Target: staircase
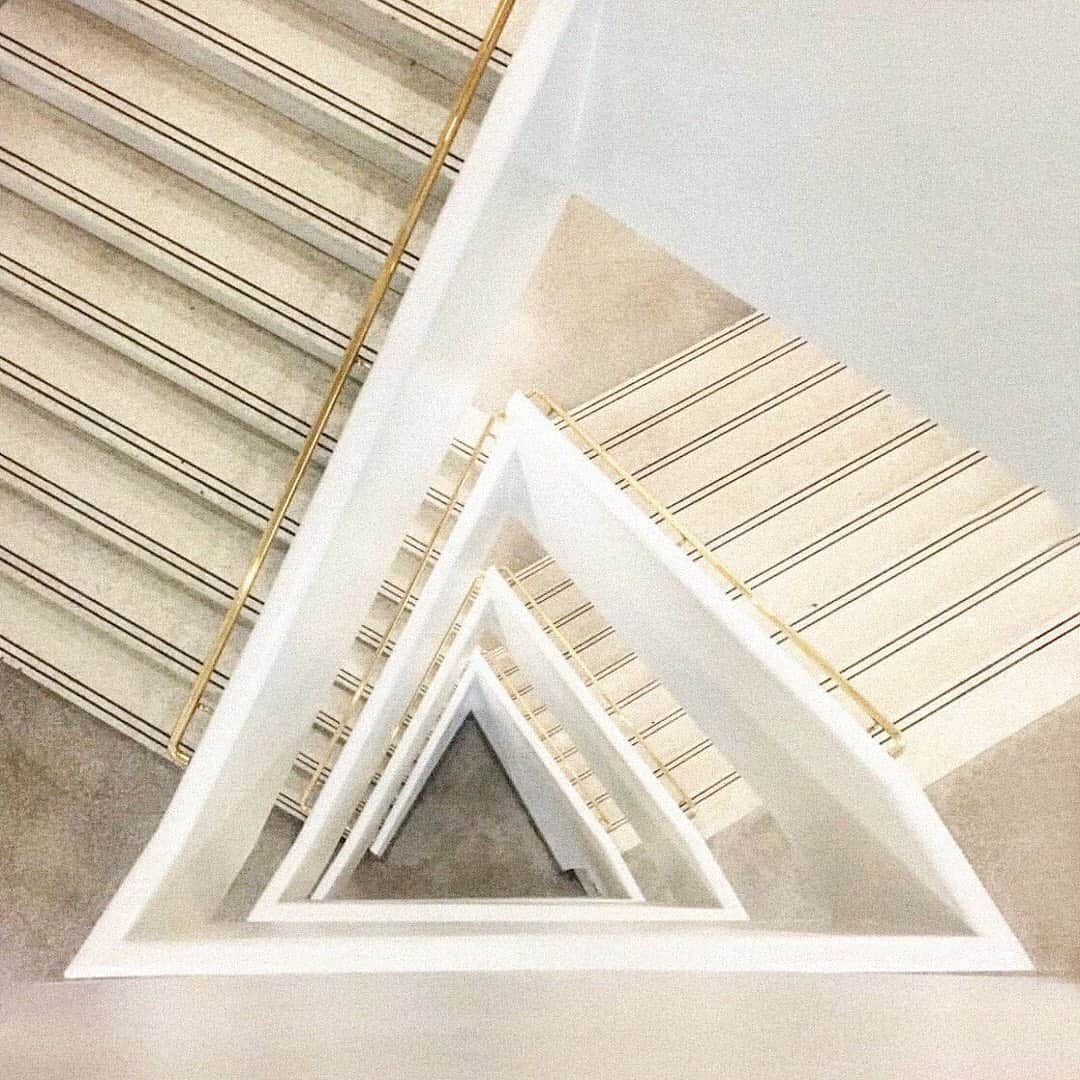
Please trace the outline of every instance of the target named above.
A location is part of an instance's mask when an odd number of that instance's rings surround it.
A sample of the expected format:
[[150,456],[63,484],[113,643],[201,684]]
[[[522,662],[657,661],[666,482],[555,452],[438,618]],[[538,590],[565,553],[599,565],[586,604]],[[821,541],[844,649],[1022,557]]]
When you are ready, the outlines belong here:
[[[0,428],[0,658],[159,752],[274,502],[426,159],[487,14],[464,0],[394,0],[184,0],[182,6],[161,0],[5,0],[0,14]],[[758,312],[574,410],[574,418],[762,597],[908,733],[906,760],[928,782],[1079,689],[1078,531],[1048,498]],[[520,575],[642,737],[642,750],[709,835],[752,804],[732,771],[636,656],[554,563],[543,560]],[[279,804],[292,813],[388,628],[483,425],[475,415],[452,447],[358,635]],[[333,421],[208,696],[221,691],[340,429]],[[393,289],[400,296],[476,127],[466,127]],[[559,731],[549,741],[595,806],[607,799]],[[392,296],[362,360],[369,365],[394,305]],[[499,51],[481,91],[489,94],[510,54]],[[348,408],[363,379],[362,369],[344,396]],[[527,2],[504,42],[512,49]]]
[[[907,764],[926,785],[1080,690],[1080,528],[1052,500],[763,314],[756,313],[570,412],[574,420],[785,622],[800,633],[903,732]],[[534,600],[541,625],[562,635],[631,728],[641,752],[706,835],[712,835],[756,804],[755,797],[631,648],[553,561],[544,559],[517,574]],[[559,725],[546,723],[546,742],[624,850],[637,840],[610,800]],[[541,723],[546,709],[520,672],[513,687]],[[819,670],[820,683],[851,708],[853,723],[867,724],[865,715]],[[778,647],[792,648],[785,634],[774,631]],[[886,744],[889,736],[874,725],[875,739]],[[747,602],[732,588],[732,602]]]
[[[453,28],[460,11],[433,12],[412,4],[200,0],[69,4],[44,0],[8,0],[0,9],[0,507],[5,526],[0,552],[0,656],[98,717],[160,752],[345,345],[447,112],[473,32]],[[359,636],[279,802],[292,813],[343,707],[360,680],[472,449],[479,425],[455,442],[370,613],[358,612]],[[208,695],[208,707],[223,686],[335,440],[345,410],[338,410]],[[475,124],[465,126],[358,368],[371,364],[384,328],[421,252],[427,230],[467,151]],[[362,369],[343,397],[347,409],[363,381]],[[485,84],[489,93],[508,55],[504,51]]]

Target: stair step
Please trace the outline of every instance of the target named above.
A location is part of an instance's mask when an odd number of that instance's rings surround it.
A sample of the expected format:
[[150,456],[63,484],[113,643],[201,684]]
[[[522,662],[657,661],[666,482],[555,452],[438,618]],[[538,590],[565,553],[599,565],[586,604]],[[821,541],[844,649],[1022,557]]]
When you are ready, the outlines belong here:
[[[93,437],[32,404],[9,385],[0,390],[0,411],[4,419],[0,434],[0,448],[8,475],[18,472],[22,489],[36,492],[62,515],[79,521],[86,529],[125,548],[127,562],[137,566],[142,559],[158,574],[179,578],[194,590],[224,590],[224,583],[236,579],[250,556],[255,530],[236,518],[222,513],[211,503],[127,457],[115,453],[106,441]],[[271,564],[280,559],[280,547]]]
[[[430,155],[456,92],[454,84],[310,7],[273,0],[78,0],[79,5],[297,122],[407,180],[415,181]],[[450,176],[459,172],[475,125],[467,121],[444,168]]]
[[734,522],[742,521],[774,505],[780,496],[801,490],[854,459],[876,453],[895,444],[916,437],[933,426],[881,392],[864,393],[856,381],[839,380],[833,387],[837,396],[830,401],[824,390],[787,405],[771,419],[778,425],[770,432],[745,430],[725,439],[727,455],[715,448],[716,463],[705,468],[695,478],[689,463],[679,463],[680,477],[659,473],[651,478],[650,488],[691,531],[708,541]]
[[971,594],[917,628],[911,628],[902,638],[855,668],[857,685],[906,727],[911,717],[961,679],[975,677],[996,659],[1031,638],[1033,627],[1056,625],[1074,613],[1079,605],[1075,586],[1080,577],[1080,537],[1073,535],[1055,544],[1049,544],[1015,564],[1011,571],[981,583]]
[[[370,280],[261,219],[143,155],[129,149],[13,87],[0,84],[0,104],[15,120],[0,137],[0,179],[8,188],[289,341],[336,365],[370,286]],[[391,311],[383,313],[379,333]]]
[[[301,351],[130,256],[0,187],[0,233],[4,236],[0,262],[0,286],[214,406],[282,445],[297,449],[331,378],[326,367]],[[345,410],[352,404],[357,388],[355,379],[346,389],[339,414],[332,418],[323,446],[331,449]]]
[[927,499],[940,504],[947,517],[952,485],[986,457],[930,423],[919,423],[896,434],[887,434],[870,444],[837,455],[825,470],[800,485],[790,486],[779,482],[768,500],[735,520],[721,519],[708,526],[703,539],[721,562],[738,570],[752,587],[806,557],[822,546],[876,525],[888,528],[891,515],[912,507],[916,514],[939,513],[928,509]]
[[116,638],[80,612],[50,598],[48,591],[35,587],[29,577],[0,560],[0,605],[6,613],[0,640],[0,658],[37,679],[127,735],[162,753],[167,745],[166,731],[187,693],[190,677],[178,670],[171,674],[138,650],[122,648]]
[[[486,31],[487,23],[495,9],[495,3],[481,4],[466,0],[426,0],[425,4],[410,0],[306,0],[308,5],[377,40],[457,83],[463,79]],[[490,98],[507,66],[536,5],[536,0],[518,0],[482,81],[479,92]]]
[[[409,185],[367,161],[163,53],[109,23],[58,0],[11,0],[0,12],[0,74],[18,86],[262,218],[338,260],[358,264],[364,272],[373,273],[387,251],[412,193]],[[428,226],[417,230],[415,249],[403,263],[403,273],[413,268]],[[438,207],[432,206],[427,221],[433,220]]]
[[[262,522],[271,510],[291,466],[294,454],[145,368],[6,293],[0,292],[0,381],[35,404],[145,466],[245,522]],[[296,504],[297,511],[305,504],[313,476]]]
[[[36,580],[32,569],[23,567],[4,552],[0,552],[0,607],[8,614],[0,638],[0,658],[126,735],[164,755],[174,717],[188,694],[191,678],[187,670],[158,663],[148,651],[133,644],[127,648],[120,637],[90,618],[47,579]],[[294,815],[308,773],[294,767],[278,805]],[[316,731],[303,759],[320,752],[326,735]]]
[[795,629],[824,645],[818,628],[829,625],[828,644],[842,658],[850,644],[838,630],[866,605],[868,625],[890,627],[918,612],[921,602],[930,603],[968,585],[1029,548],[1058,538],[1070,529],[1070,523],[1050,501],[1033,488],[1017,488],[1015,478],[1001,469],[996,476],[988,477],[985,497],[973,503],[968,513],[959,501],[953,518],[939,521],[922,530],[905,530],[903,518],[896,518],[897,530],[887,541],[875,531],[865,537],[859,536],[817,555],[812,561],[816,570],[804,563],[761,588],[762,595]]
[[[0,577],[20,598],[29,593],[37,599],[33,602],[15,602],[4,632],[13,649],[16,645],[116,706],[107,716],[97,707],[94,712],[128,730],[134,723],[143,741],[161,750],[200,663],[199,649],[215,628],[220,611],[165,578],[155,578],[145,566],[42,503],[24,497],[24,493],[0,481],[0,510],[8,527],[0,551]],[[328,725],[314,723],[303,752],[310,765],[321,758],[328,739]],[[339,685],[331,695],[329,716],[339,715],[350,695]],[[221,667],[231,669],[246,636],[239,629]],[[196,745],[206,718],[201,713],[190,728],[188,743]],[[308,774],[297,768],[293,795],[298,795]],[[74,636],[84,643],[72,651],[68,638]],[[53,633],[61,621],[69,629],[67,635]],[[213,686],[219,691],[225,680],[215,675]]]
[[5,484],[0,492],[0,500],[6,524],[4,546],[8,567],[51,595],[58,594],[122,643],[140,647],[160,666],[192,672],[198,669],[196,648],[213,633],[218,615],[210,603],[162,576],[150,573],[147,567],[39,501],[31,501]]
[[[32,369],[0,358],[0,412],[5,420],[0,431],[0,475],[24,497],[38,502],[79,529],[118,549],[130,569],[141,568],[151,575],[140,593],[150,597],[161,587],[158,575],[211,605],[211,614],[200,622],[187,649],[201,656],[252,552],[260,519],[246,521],[222,515],[198,490],[182,491],[174,480],[164,476],[167,455],[148,456],[138,444],[130,457],[117,454],[109,441],[110,417],[101,422],[106,431],[94,434],[90,424],[79,425],[40,393],[43,380],[34,378]],[[77,336],[12,300],[16,315],[30,318],[7,320],[3,331],[40,322],[60,335],[12,343],[31,353],[34,344],[54,346],[50,351],[35,354],[61,369],[93,354],[91,350],[79,351]],[[396,605],[442,510],[440,504],[425,506],[415,526],[422,536],[410,539],[396,561],[383,590]],[[271,556],[249,610],[257,611],[282,555],[286,539],[283,535]],[[459,467],[458,453],[453,452],[436,484],[447,482]],[[161,637],[176,641],[170,628],[158,628],[153,621],[156,611],[152,604],[145,619]],[[361,654],[382,636],[382,625],[368,632],[368,645],[356,644]],[[121,359],[99,350],[99,363]],[[64,539],[77,552],[76,536]],[[435,487],[432,492],[445,505],[445,498]],[[62,567],[57,576],[71,577]],[[357,659],[357,671],[367,661]]]
[[[624,464],[628,463],[618,449],[631,439],[647,449],[647,433],[657,426],[672,431],[689,430],[696,433],[692,418],[684,415],[720,399],[727,404],[746,382],[746,392],[753,395],[763,380],[781,379],[793,363],[824,365],[821,353],[807,348],[806,342],[762,313],[755,313],[679,354],[656,365],[573,410],[573,416],[581,426]],[[663,449],[665,437],[670,444],[672,436],[657,435],[654,439]]]

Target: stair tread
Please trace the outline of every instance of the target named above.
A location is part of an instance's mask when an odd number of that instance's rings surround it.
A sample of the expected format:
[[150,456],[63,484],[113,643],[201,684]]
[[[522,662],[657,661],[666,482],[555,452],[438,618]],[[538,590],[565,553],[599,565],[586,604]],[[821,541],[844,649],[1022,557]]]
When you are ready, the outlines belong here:
[[[324,364],[313,361],[305,352],[153,268],[0,187],[0,216],[4,236],[0,283],[109,345],[161,372],[252,425],[295,447],[307,430],[307,419],[315,414],[330,376]],[[347,409],[356,391],[349,386],[342,406]],[[330,433],[340,431],[341,415],[332,419]]]
[[[297,235],[333,257],[360,264],[365,273],[373,273],[388,250],[411,195],[410,185],[356,154],[171,57],[108,22],[56,0],[11,0],[0,12],[0,65],[5,77],[86,122]],[[421,246],[427,226],[421,222],[415,243]],[[416,247],[403,266],[414,266]]]
[[[255,215],[13,87],[0,85],[0,104],[14,120],[0,139],[0,178],[8,187],[276,333],[285,334],[297,328],[289,337],[332,363],[337,360],[371,284],[369,279]],[[390,310],[380,318],[379,336]]]
[[22,385],[24,394],[53,395],[63,403],[56,408],[72,417],[85,416],[88,431],[113,431],[148,455],[159,455],[156,463],[197,487],[217,482],[234,499],[238,510],[245,505],[265,513],[278,495],[294,457],[291,450],[253,431],[194,395],[6,293],[0,292],[0,363],[9,373],[12,387]]
[[[121,25],[189,63],[361,153],[372,152],[385,167],[394,168],[398,157],[405,175],[412,176],[431,153],[456,89],[444,78],[306,6],[275,0],[142,0],[118,4],[117,0],[78,0],[82,6]],[[452,173],[459,169],[474,126],[468,121],[447,164]]]
[[[307,0],[308,5],[367,35],[385,42],[401,53],[455,81],[463,78],[494,11],[494,4],[471,3],[467,0],[425,0],[423,4],[408,0]],[[493,56],[480,91],[489,97],[497,85],[497,80],[506,69],[538,0],[518,0]]]

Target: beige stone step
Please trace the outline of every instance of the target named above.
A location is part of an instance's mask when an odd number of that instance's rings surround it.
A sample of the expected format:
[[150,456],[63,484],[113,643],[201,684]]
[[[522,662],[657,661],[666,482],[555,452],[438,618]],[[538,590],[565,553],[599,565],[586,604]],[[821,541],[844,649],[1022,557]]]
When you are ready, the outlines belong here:
[[[0,11],[0,73],[7,80],[268,221],[336,259],[373,274],[387,250],[411,194],[409,185],[373,164],[165,54],[115,26],[61,0],[13,0]],[[416,248],[403,263],[403,274],[415,264]],[[422,244],[425,228],[418,229],[417,244]]]
[[[338,361],[370,286],[370,279],[261,218],[55,109],[8,84],[0,84],[0,104],[13,119],[0,135],[0,181],[11,190],[177,280],[262,327],[333,365]],[[380,328],[392,311],[392,303],[384,313]]]
[[[0,287],[210,404],[269,439],[295,450],[308,431],[308,418],[315,415],[331,374],[323,363],[138,260],[0,187]],[[329,450],[340,427],[343,412],[354,401],[357,385],[347,386],[338,416],[333,417],[322,447]]]
[[[495,8],[495,3],[476,0],[426,0],[422,3],[411,0],[307,0],[308,5],[416,60],[420,64],[456,82],[464,78],[473,54],[478,47]],[[490,64],[480,91],[490,97],[506,68],[536,6],[536,0],[518,0]]]
[[[80,0],[78,4],[280,113],[407,180],[415,180],[433,149],[456,89],[444,77],[308,6],[274,0]],[[450,176],[460,170],[475,125],[467,121],[445,167]]]

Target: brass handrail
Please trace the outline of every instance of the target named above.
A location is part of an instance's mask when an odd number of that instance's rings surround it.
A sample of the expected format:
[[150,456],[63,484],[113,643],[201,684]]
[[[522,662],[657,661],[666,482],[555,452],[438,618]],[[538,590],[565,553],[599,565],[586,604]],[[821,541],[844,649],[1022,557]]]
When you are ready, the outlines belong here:
[[545,729],[525,700],[524,696],[512,682],[508,671],[502,670],[495,664],[492,653],[486,653],[485,657],[499,681],[521,713],[532,727],[538,738],[555,764],[559,765],[570,783],[579,793],[586,804],[595,814],[606,831],[610,833],[613,829],[613,824],[598,801],[585,793],[582,784],[587,777],[588,773],[575,773],[564,763],[565,758],[555,753],[547,744],[551,736]]
[[258,544],[170,734],[167,751],[176,763],[186,765],[192,757],[181,744],[212,678],[276,538],[279,529],[306,474],[319,443],[350,376],[452,146],[474,98],[489,61],[514,6],[516,0],[499,0],[498,4],[418,184],[392,246],[368,294],[361,317],[290,472],[286,485],[263,529]]
[[512,570],[504,566],[499,568],[499,572],[511,587],[542,622],[546,633],[557,640],[566,657],[576,666],[585,684],[594,690],[601,699],[609,715],[622,726],[653,763],[653,769],[665,778],[674,789],[687,815],[693,818],[697,809],[696,801],[674,777],[667,765],[655,752],[644,735],[625,715],[615,701],[602,686],[599,679],[581,657],[577,649],[562,632]]
[[328,771],[335,752],[351,727],[368,695],[376,667],[404,615],[421,574],[429,562],[441,535],[452,514],[467,481],[474,471],[483,452],[483,448],[502,414],[491,414],[471,453],[459,475],[445,507],[436,524],[408,583],[405,587],[402,598],[368,662],[363,675],[342,715],[333,728],[330,740],[301,797],[300,807],[303,812],[310,811],[312,804],[312,796],[324,773]]
[[681,543],[685,543],[723,579],[750,603],[761,616],[784,634],[804,656],[823,670],[836,685],[889,736],[892,744],[889,751],[894,756],[902,752],[904,744],[901,730],[838,670],[834,664],[787,622],[765,605],[744,581],[717,559],[704,542],[688,529],[647,489],[565,410],[542,391],[533,388],[526,396],[543,407],[549,419],[554,415],[566,427],[600,460],[645,503],[652,515],[659,518],[675,532]]

